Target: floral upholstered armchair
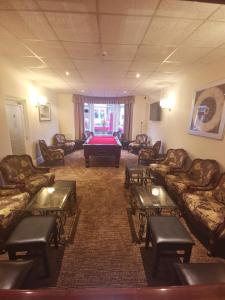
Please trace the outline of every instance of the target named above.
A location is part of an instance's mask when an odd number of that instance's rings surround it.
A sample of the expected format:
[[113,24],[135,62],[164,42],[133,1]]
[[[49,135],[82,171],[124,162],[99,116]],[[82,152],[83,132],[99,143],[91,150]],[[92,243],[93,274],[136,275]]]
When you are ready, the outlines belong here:
[[57,149],[50,147],[49,148],[44,140],[39,140],[39,145],[42,156],[45,162],[45,163],[49,163],[49,164],[53,163],[57,161],[62,161],[63,165],[64,163],[64,150],[63,150],[59,148]]
[[136,137],[136,139],[130,142],[128,146],[128,151],[133,152],[137,154],[141,148],[147,147],[149,141],[148,140],[148,136],[145,134],[138,134]]
[[161,145],[161,141],[157,141],[152,147],[147,147],[143,149],[140,150],[138,156],[138,163],[140,163],[142,161],[146,162],[144,163],[149,163],[159,155],[159,153]]
[[182,193],[187,192],[192,192],[196,190],[208,187],[209,188],[213,186],[218,179],[219,174],[220,170],[217,161],[208,159],[194,159],[189,169],[185,172],[178,172],[171,174],[166,175],[165,179],[166,185],[169,191],[171,191],[178,200],[178,204],[182,207],[182,203],[181,199]]
[[197,230],[200,230],[201,235],[205,236],[209,242],[208,245],[210,253],[213,254],[218,251],[217,242],[222,241],[222,239],[225,244],[225,173],[223,173],[215,187],[212,189],[197,191],[190,193],[184,193],[182,198],[183,204],[184,212],[190,222],[195,226]]
[[52,173],[50,173],[48,168],[38,168],[34,166],[31,157],[28,155],[8,155],[1,161],[0,165],[0,169],[2,173],[5,183],[9,185],[14,184],[15,187],[32,195],[38,191],[44,186],[51,186],[54,182],[55,175]]
[[19,216],[20,216],[19,211],[25,208],[28,203],[30,199],[30,195],[26,192],[22,193],[21,192],[17,187],[16,189],[16,185],[8,185],[10,186],[6,186],[0,187],[0,246],[5,239],[6,239],[7,235],[15,224]]
[[65,154],[68,154],[74,151],[75,149],[75,141],[73,140],[68,140],[66,139],[64,134],[55,134],[54,139],[54,140],[56,147],[60,148],[64,150]]
[[151,174],[155,177],[163,184],[164,184],[164,179],[167,174],[172,173],[179,170],[183,170],[189,158],[187,152],[183,149],[169,149],[167,152],[166,157],[162,160],[158,162],[152,163],[149,166],[149,170]]

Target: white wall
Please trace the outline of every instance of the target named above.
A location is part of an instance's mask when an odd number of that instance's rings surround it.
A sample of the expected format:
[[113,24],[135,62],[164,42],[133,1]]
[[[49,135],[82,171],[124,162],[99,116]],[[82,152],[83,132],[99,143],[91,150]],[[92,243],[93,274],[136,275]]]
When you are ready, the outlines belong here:
[[[204,137],[191,135],[187,133],[194,94],[196,89],[214,81],[225,79],[225,75],[224,71],[225,67],[225,62],[220,61],[213,64],[196,66],[187,72],[177,83],[177,84],[165,91],[164,96],[172,95],[175,100],[175,107],[170,112],[163,108],[162,116],[162,120],[159,122],[150,121],[148,125],[148,132],[153,139],[160,139],[164,144],[166,149],[171,148],[176,148],[181,147],[187,150],[191,158],[207,158],[216,159],[221,165],[221,169],[225,169],[225,158],[224,154],[225,146],[225,139],[219,140]],[[159,100],[159,98],[154,100]]]
[[[39,139],[45,139],[47,143],[51,144],[53,135],[57,132],[59,132],[57,105],[57,99],[56,94],[49,90],[33,84],[23,78],[22,74],[15,70],[8,61],[2,59],[0,62],[0,119],[1,125],[0,130],[1,136],[0,159],[6,155],[11,153],[11,143],[10,143],[8,126],[6,121],[5,106],[5,101],[6,97],[13,97],[20,98],[25,100],[25,104],[27,119],[27,126],[26,130],[27,134],[26,148],[26,152],[32,155],[33,159],[35,159],[40,155],[37,151],[37,143]],[[33,104],[34,97],[34,93],[45,96],[47,97],[48,101],[51,105],[51,121],[40,122],[39,117],[38,108]]]
[[148,126],[149,114],[150,102],[149,97],[143,96],[135,96],[135,100],[133,108],[133,120],[132,135],[132,139],[135,139],[136,135],[142,133],[147,133]]
[[60,113],[59,114],[59,124],[60,132],[66,135],[66,138],[71,139],[75,139],[75,132],[74,113],[74,104],[72,100],[73,96],[72,94],[59,94],[58,97],[58,109]]

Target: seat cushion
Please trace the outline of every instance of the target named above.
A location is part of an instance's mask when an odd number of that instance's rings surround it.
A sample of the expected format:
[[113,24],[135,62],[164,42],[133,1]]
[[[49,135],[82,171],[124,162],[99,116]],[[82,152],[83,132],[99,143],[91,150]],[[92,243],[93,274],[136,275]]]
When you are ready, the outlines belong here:
[[173,244],[189,244],[193,245],[194,243],[192,239],[187,231],[177,218],[173,216],[151,216],[149,219],[149,225],[152,236],[155,241],[156,244],[166,244],[164,243]]
[[185,284],[192,285],[201,285],[216,284],[225,283],[225,264],[223,263],[192,263],[190,264],[175,264],[175,269],[180,280],[182,284],[187,285]]
[[150,164],[149,168],[152,173],[156,175],[161,175],[159,176],[165,177],[167,173],[168,174],[170,171],[170,166],[162,164]]
[[68,147],[72,148],[75,147],[75,142],[67,142],[64,144],[67,148]]
[[184,193],[183,198],[184,207],[192,213],[193,217],[199,221],[199,222],[203,223],[206,228],[213,232],[219,228],[223,223],[224,225],[225,215],[225,205],[214,198],[206,198],[200,195],[197,195],[189,193]]
[[182,173],[178,174],[180,175],[174,175],[170,174],[166,175],[165,180],[167,187],[175,192],[179,194],[181,194],[191,185],[195,185],[199,184],[195,181],[189,178],[186,174]]
[[45,186],[49,186],[53,184],[55,176],[53,173],[45,173],[43,174],[35,174],[28,177],[25,181],[25,186],[26,190],[32,194],[34,194],[41,189],[41,187]]
[[19,210],[18,211],[25,208],[29,201],[30,197],[28,193],[19,193],[19,194],[0,198],[0,228],[2,229],[6,229],[12,222],[15,217],[15,210]]
[[10,236],[6,243],[6,249],[10,249],[12,247],[17,247],[21,246],[21,248],[29,244],[40,244],[47,243],[49,239],[50,235],[53,231],[55,227],[56,221],[56,217],[52,215],[53,216],[32,216],[24,218],[16,227]]
[[33,261],[28,260],[30,261],[1,261],[0,264],[0,289],[17,289],[21,288],[28,274],[32,267]]

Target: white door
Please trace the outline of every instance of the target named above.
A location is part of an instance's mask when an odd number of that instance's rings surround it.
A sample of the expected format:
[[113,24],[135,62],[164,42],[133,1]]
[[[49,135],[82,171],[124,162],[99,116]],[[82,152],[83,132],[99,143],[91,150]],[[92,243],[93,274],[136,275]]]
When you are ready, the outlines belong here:
[[15,101],[11,101],[6,103],[6,110],[8,127],[10,131],[10,136],[12,151],[13,154],[18,154],[16,155],[24,154],[26,153],[25,140],[25,135],[24,124],[25,124],[24,120],[24,116],[23,105]]

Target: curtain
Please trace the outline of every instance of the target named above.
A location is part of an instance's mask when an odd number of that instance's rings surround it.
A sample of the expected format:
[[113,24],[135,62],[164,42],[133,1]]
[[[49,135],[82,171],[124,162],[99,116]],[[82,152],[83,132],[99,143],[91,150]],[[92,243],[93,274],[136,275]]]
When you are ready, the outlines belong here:
[[75,102],[76,101],[81,103],[102,104],[125,104],[134,103],[134,96],[118,97],[95,97],[79,95],[74,95]]
[[74,107],[74,112],[75,130],[75,138],[77,139],[81,139],[83,138],[84,128],[84,103],[82,100],[82,96],[78,95],[74,95],[73,97]]
[[132,139],[132,130],[133,114],[133,102],[129,103],[127,103],[125,104],[124,115],[124,133],[125,139],[130,140]]
[[129,140],[131,139],[132,135],[133,110],[134,96],[118,97],[95,97],[79,95],[74,95],[73,98],[75,114],[75,137],[79,139],[83,138],[84,128],[84,103],[101,104],[125,104],[124,123],[124,130],[125,138]]

